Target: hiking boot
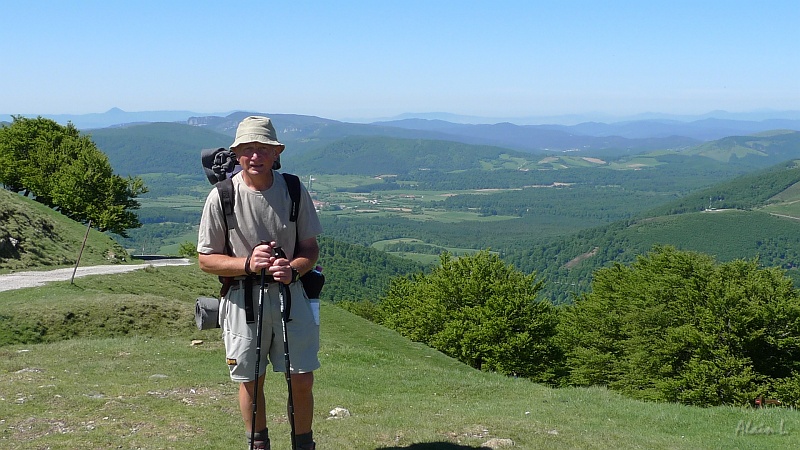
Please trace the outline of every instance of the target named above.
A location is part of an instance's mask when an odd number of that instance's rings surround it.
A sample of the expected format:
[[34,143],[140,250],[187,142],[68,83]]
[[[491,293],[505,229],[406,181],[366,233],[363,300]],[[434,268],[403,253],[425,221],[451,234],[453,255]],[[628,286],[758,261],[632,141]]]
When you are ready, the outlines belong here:
[[315,447],[315,442],[313,442],[303,445],[299,445],[297,446],[298,450],[315,450],[316,446]]
[[[269,440],[263,441],[258,441],[258,440],[253,443],[253,449],[256,450],[270,450],[270,442]],[[247,449],[250,450],[250,446],[248,445]]]

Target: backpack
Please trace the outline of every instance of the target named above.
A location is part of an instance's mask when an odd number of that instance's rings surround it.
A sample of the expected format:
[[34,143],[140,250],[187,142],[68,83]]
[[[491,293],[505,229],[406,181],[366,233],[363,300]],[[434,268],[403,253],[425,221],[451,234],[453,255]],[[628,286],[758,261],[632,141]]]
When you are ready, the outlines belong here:
[[[237,164],[235,154],[230,150],[223,148],[205,149],[201,151],[201,160],[204,171],[210,183],[217,188],[224,215],[226,231],[225,253],[232,257],[232,250],[228,236],[230,230],[234,228],[236,224],[234,211],[235,199],[235,192],[230,174]],[[203,329],[220,327],[216,322],[219,300],[202,297],[197,299],[195,315],[198,328]],[[318,299],[325,282],[325,278],[319,266],[301,276],[301,280],[308,299]],[[296,223],[298,217],[301,198],[301,186],[299,177],[293,174],[281,173],[286,183],[291,201],[290,221]],[[232,281],[230,277],[219,277],[222,287],[220,293],[220,297],[225,295]],[[281,166],[279,158],[272,167],[277,171]]]

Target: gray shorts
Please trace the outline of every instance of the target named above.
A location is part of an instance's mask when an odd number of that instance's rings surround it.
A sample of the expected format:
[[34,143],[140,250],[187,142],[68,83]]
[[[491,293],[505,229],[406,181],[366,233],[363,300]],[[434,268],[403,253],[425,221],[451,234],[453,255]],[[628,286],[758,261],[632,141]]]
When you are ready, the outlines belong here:
[[[220,302],[219,321],[223,331],[223,337],[231,379],[236,382],[254,381],[257,342],[256,335],[259,308],[260,286],[258,282],[253,282],[253,304],[255,323],[247,324],[244,306],[244,289],[236,284]],[[318,311],[312,311],[312,306],[305,294],[301,283],[296,282],[284,287],[290,290],[292,299],[290,320],[287,324],[291,373],[305,373],[314,371],[321,366],[318,357],[319,345],[319,318]],[[272,363],[274,372],[285,372],[285,359],[282,323],[280,309],[279,284],[271,282],[266,289],[264,299],[261,347],[261,360],[259,364],[259,376],[264,375],[268,362]]]

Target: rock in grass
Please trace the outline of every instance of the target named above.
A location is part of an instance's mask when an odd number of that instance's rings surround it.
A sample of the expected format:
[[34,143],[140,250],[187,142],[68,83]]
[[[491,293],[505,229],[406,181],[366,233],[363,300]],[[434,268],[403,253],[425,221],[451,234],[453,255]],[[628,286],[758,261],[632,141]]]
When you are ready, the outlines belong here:
[[506,447],[512,447],[515,445],[513,440],[505,438],[492,438],[482,444],[482,447],[487,447],[493,449],[501,448]]
[[351,415],[348,409],[337,407],[335,408],[329,412],[329,419],[336,419],[348,417]]

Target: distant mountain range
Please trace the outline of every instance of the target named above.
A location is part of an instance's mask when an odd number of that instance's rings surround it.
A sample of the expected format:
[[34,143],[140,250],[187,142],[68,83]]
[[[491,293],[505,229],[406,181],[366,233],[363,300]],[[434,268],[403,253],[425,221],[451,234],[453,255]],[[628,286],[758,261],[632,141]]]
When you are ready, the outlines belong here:
[[[279,127],[278,134],[289,150],[283,156],[284,166],[306,173],[365,174],[393,173],[416,170],[421,167],[443,171],[474,169],[476,164],[503,165],[501,154],[514,160],[511,165],[538,169],[575,167],[617,161],[619,157],[627,158],[618,164],[653,165],[672,155],[709,163],[734,164],[744,170],[765,167],[790,159],[800,158],[800,131],[772,131],[744,136],[731,136],[711,141],[701,141],[683,137],[635,139],[575,135],[562,131],[517,126],[509,124],[467,126],[450,124],[455,131],[448,133],[442,131],[409,129],[384,125],[353,124],[306,116],[272,115]],[[225,117],[191,118],[190,123],[151,123],[87,130],[94,142],[109,158],[115,171],[123,175],[169,172],[180,174],[199,174],[200,149],[226,147],[233,141],[232,135],[241,113]],[[539,142],[549,138],[550,152],[533,149],[518,150],[523,144]],[[556,147],[575,148],[581,151],[555,151]],[[489,139],[495,145],[477,144]],[[477,131],[483,131],[483,136],[469,136]]]
[[[421,118],[404,118],[366,123],[345,122],[313,116],[267,113],[239,112],[205,115],[184,111],[127,112],[115,108],[101,114],[43,116],[61,123],[71,122],[80,129],[95,135],[105,134],[109,129],[130,127],[139,124],[167,122],[201,128],[228,136],[233,136],[238,122],[247,115],[264,114],[273,118],[280,138],[291,143],[300,151],[329,143],[334,140],[357,136],[381,136],[395,138],[435,140],[494,146],[531,153],[562,152],[601,153],[606,156],[657,150],[684,150],[711,141],[727,137],[742,136],[777,130],[800,131],[800,111],[733,113],[719,111],[702,116],[684,117],[651,114],[636,120],[609,122],[584,122],[573,125],[548,124],[522,125],[509,122],[462,123],[458,120],[477,119],[443,113],[420,114]],[[432,118],[438,116],[448,117],[450,121]]]
[[[456,124],[485,124],[512,123],[518,125],[532,125],[565,126],[580,125],[579,129],[594,128],[585,124],[620,125],[628,129],[632,128],[630,124],[635,122],[682,123],[702,122],[710,119],[724,121],[743,122],[788,121],[795,124],[800,121],[800,110],[777,111],[771,110],[762,110],[746,112],[730,112],[718,110],[698,115],[679,115],[649,112],[628,116],[614,116],[606,114],[594,113],[551,116],[511,117],[490,117],[470,116],[441,112],[415,113],[406,113],[393,117],[385,118],[344,120],[344,122],[355,123],[400,122],[412,119],[419,119],[436,122],[448,122]],[[79,129],[103,128],[123,124],[150,122],[185,122],[194,117],[218,116],[225,117],[235,112],[202,113],[180,110],[127,112],[115,107],[103,113],[77,114],[40,114],[63,124],[71,122]],[[11,121],[11,113],[0,115],[1,121]],[[627,137],[642,137],[623,134],[612,132],[616,135]],[[35,115],[24,115],[30,117]]]

